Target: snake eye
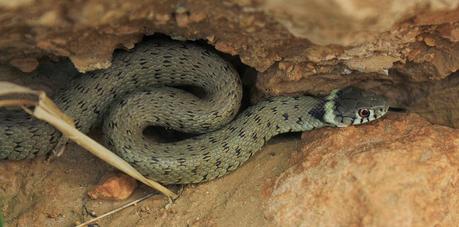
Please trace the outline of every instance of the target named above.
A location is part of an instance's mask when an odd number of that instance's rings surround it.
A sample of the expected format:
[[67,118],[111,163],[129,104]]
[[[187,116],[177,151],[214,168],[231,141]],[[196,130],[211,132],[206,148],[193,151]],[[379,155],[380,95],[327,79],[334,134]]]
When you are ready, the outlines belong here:
[[358,114],[361,118],[365,118],[369,117],[370,113],[370,111],[368,109],[364,108],[358,110]]

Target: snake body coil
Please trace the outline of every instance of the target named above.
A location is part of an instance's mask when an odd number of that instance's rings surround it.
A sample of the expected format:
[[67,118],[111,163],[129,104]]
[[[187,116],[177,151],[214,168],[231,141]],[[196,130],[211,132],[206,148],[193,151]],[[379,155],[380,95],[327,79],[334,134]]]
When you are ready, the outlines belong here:
[[[56,97],[56,103],[68,114],[76,119],[76,125],[81,131],[86,132],[104,118],[103,128],[106,142],[114,151],[148,177],[166,184],[181,184],[202,182],[222,176],[235,169],[247,160],[273,136],[281,133],[297,131],[305,131],[326,126],[344,126],[364,123],[380,117],[385,114],[388,108],[384,98],[371,93],[352,88],[335,91],[325,98],[316,98],[308,96],[286,97],[275,97],[248,108],[230,123],[239,110],[242,94],[240,79],[233,67],[210,50],[188,43],[165,41],[155,41],[138,45],[133,53],[125,52],[116,52],[111,69],[93,72],[89,75],[83,75],[70,82],[68,88],[62,90]],[[61,134],[48,125],[30,118],[19,111],[0,111],[0,159],[21,159],[30,158],[47,153],[54,148]],[[195,137],[177,142],[165,143],[158,143],[145,138],[143,132],[145,128],[154,125],[185,132],[202,134]],[[204,90],[204,98],[177,88],[184,86],[198,87]]]

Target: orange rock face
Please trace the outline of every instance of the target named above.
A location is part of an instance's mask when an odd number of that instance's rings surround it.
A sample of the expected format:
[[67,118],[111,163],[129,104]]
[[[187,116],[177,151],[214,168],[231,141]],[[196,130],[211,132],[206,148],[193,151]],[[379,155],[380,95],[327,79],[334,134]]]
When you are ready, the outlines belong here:
[[89,197],[92,199],[121,200],[123,200],[129,197],[133,193],[137,186],[137,181],[129,176],[119,173],[121,174],[110,174],[102,178],[102,179],[95,188],[88,192]]
[[[221,52],[236,56],[246,65],[257,70],[256,87],[259,94],[269,96],[293,93],[325,94],[334,89],[353,84],[366,89],[377,89],[383,93],[394,92],[394,98],[392,104],[409,109],[438,124],[458,127],[459,112],[456,105],[450,101],[447,105],[432,105],[444,100],[441,90],[432,90],[429,86],[441,80],[455,80],[451,74],[459,70],[459,2],[455,0],[420,0],[416,1],[394,0],[369,1],[365,0],[340,1],[336,0],[239,0],[216,1],[198,0],[140,1],[103,0],[97,1],[22,0],[18,1],[0,1],[0,64],[9,64],[27,73],[39,67],[39,60],[46,58],[68,58],[81,73],[110,67],[114,49],[131,49],[146,35],[161,33],[180,40],[203,40]],[[444,88],[449,90],[447,96],[454,100],[459,99],[459,89],[445,82]],[[418,83],[428,83],[420,89]],[[421,98],[415,93],[423,93]]]
[[459,130],[433,125],[414,114],[390,114],[385,119],[366,126],[339,129],[325,129],[304,133],[302,151],[291,160],[296,164],[277,179],[269,200],[266,215],[271,218],[280,226],[455,226],[458,222],[459,196]]

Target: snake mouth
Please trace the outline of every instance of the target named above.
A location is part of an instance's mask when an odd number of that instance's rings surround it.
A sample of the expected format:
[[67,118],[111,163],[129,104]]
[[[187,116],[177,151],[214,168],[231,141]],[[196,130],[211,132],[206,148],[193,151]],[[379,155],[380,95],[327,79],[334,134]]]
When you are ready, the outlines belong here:
[[393,112],[406,112],[409,111],[405,108],[401,107],[394,107],[390,106],[392,107],[388,107],[388,111]]

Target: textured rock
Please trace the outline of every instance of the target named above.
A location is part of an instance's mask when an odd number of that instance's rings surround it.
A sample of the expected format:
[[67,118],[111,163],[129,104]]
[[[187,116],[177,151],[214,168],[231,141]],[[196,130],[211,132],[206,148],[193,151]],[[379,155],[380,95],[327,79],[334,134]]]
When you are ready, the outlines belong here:
[[291,33],[298,37],[306,38],[314,43],[323,45],[330,44],[340,44],[346,46],[367,42],[371,39],[376,38],[378,32],[384,32],[389,30],[394,24],[407,17],[416,15],[416,8],[421,7],[432,10],[452,9],[458,6],[459,2],[455,0],[440,1],[436,0],[405,1],[387,0],[378,1],[358,0],[341,1],[337,0],[327,0],[323,1],[309,0],[265,0],[263,7],[266,11],[288,28]]
[[459,162],[459,130],[433,125],[414,114],[391,114],[383,120],[368,125],[337,130],[333,129],[324,129],[303,134],[303,150],[291,160],[295,165],[278,178],[272,191],[266,214],[280,226],[455,226],[459,221],[458,211],[459,207],[458,196],[459,170],[457,166]]
[[452,127],[459,128],[459,102],[456,100],[459,100],[459,73],[456,73],[443,80],[437,81],[411,84],[397,89],[400,91],[405,91],[405,97],[398,96],[398,100],[406,106],[410,111],[418,113],[430,121],[438,124],[447,125]]
[[[343,1],[295,0],[281,1],[277,0],[187,1],[107,1],[109,0],[69,2],[37,0],[26,1],[0,1],[0,33],[5,34],[0,40],[0,62],[10,63],[25,71],[29,71],[37,64],[35,59],[44,56],[62,56],[70,58],[81,72],[109,67],[112,51],[118,47],[131,48],[144,34],[163,33],[179,39],[202,39],[215,46],[223,52],[239,55],[243,62],[263,72],[270,68],[279,70],[275,63],[291,64],[308,79],[311,75],[337,74],[352,70],[367,72],[379,72],[391,68],[394,63],[404,65],[407,61],[432,63],[431,77],[442,78],[459,68],[458,63],[454,63],[455,55],[449,57],[448,53],[455,52],[458,48],[446,49],[441,46],[453,47],[458,37],[457,17],[454,10],[459,4],[456,0],[423,0],[412,2],[397,0],[374,1],[370,2],[361,0]],[[289,77],[290,71],[281,70],[276,74],[287,75],[284,80],[296,80]],[[436,56],[422,57],[423,51],[439,52]],[[452,58],[445,66],[437,61],[446,58]],[[260,83],[261,87],[270,88],[270,84]],[[423,50],[425,44],[432,50]],[[424,75],[421,80],[429,80]],[[438,40],[446,37],[446,41]]]
[[129,176],[121,173],[117,174],[111,174],[104,176],[95,188],[88,192],[88,196],[92,199],[118,200],[123,200],[129,197],[133,193],[137,186],[137,181]]
[[280,58],[276,50],[283,45],[296,40],[287,30],[259,10],[251,11],[242,9],[251,6],[239,6],[237,2],[203,1],[117,1],[88,1],[70,2],[38,0],[34,1],[21,1],[10,7],[11,3],[0,4],[0,32],[7,35],[0,40],[0,62],[9,62],[14,59],[31,58],[39,58],[43,56],[62,56],[70,58],[77,68],[83,72],[99,68],[107,68],[110,64],[111,54],[116,47],[122,47],[131,48],[144,34],[163,33],[178,39],[186,39],[190,40],[203,39],[214,45],[219,49],[228,53],[239,54],[244,62],[263,71]]
[[[421,113],[434,110],[415,109],[421,106],[428,106],[428,99],[419,100],[417,96],[400,97],[414,93],[405,89],[415,84],[444,79],[459,69],[459,0],[421,0],[415,1],[393,0],[374,1],[356,0],[345,1],[331,0],[242,0],[208,1],[203,0],[141,1],[100,0],[96,1],[22,0],[18,1],[0,1],[0,55],[0,63],[8,63],[28,73],[37,67],[39,58],[48,57],[52,59],[63,57],[69,58],[80,72],[110,67],[113,50],[117,48],[130,49],[146,35],[160,33],[182,40],[201,40],[212,45],[219,51],[240,57],[243,63],[260,71],[255,84],[261,95],[274,95],[305,92],[313,94],[324,94],[335,88],[355,83],[363,88],[395,93],[393,104]],[[455,126],[444,118],[459,119],[459,111],[438,112],[439,117],[427,117],[435,122]],[[459,90],[457,87],[447,86],[448,91]],[[456,109],[455,105],[447,105],[445,109]],[[405,105],[416,102],[416,106]]]

